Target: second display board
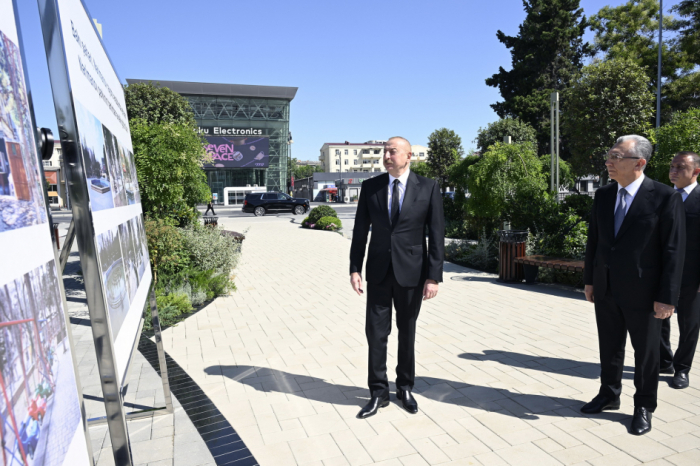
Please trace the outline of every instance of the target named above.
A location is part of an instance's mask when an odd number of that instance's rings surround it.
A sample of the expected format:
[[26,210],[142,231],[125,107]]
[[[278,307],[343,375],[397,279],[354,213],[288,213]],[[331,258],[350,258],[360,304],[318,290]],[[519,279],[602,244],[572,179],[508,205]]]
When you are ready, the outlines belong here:
[[[61,67],[53,65],[55,57],[49,57],[49,73],[65,74],[70,90],[71,116],[60,110],[63,97],[54,93],[59,127],[75,128],[79,162],[82,169],[69,172],[70,182],[84,184],[87,189],[87,197],[83,196],[85,190],[72,197],[78,210],[74,209],[74,217],[79,230],[79,222],[91,221],[95,255],[99,264],[99,274],[104,302],[112,337],[118,378],[122,383],[138,333],[140,321],[152,279],[135,165],[123,87],[81,0],[55,0],[64,61]],[[88,218],[82,218],[81,214],[88,213]]]

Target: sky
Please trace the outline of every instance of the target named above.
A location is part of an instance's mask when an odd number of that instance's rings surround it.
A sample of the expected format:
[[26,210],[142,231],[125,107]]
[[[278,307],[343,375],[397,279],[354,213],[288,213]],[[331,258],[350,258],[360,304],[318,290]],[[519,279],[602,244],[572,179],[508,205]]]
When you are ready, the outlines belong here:
[[[495,38],[498,29],[515,36],[525,16],[521,0],[422,0],[357,0],[353,1],[289,0],[246,1],[232,0],[83,0],[92,15],[103,27],[103,41],[121,81],[140,79],[285,86],[300,88],[291,104],[290,127],[293,137],[292,156],[300,160],[317,160],[324,142],[383,140],[398,135],[408,138],[412,144],[426,145],[430,133],[445,126],[460,135],[465,151],[472,149],[479,128],[499,119],[489,105],[501,99],[497,89],[487,86],[484,81],[500,68],[511,69],[510,51]],[[38,127],[48,127],[58,134],[37,6],[35,0],[18,0],[20,21]],[[587,17],[604,6],[624,4],[623,0],[580,0]],[[679,0],[663,2],[666,12]],[[589,32],[585,39],[592,41],[594,36]]]

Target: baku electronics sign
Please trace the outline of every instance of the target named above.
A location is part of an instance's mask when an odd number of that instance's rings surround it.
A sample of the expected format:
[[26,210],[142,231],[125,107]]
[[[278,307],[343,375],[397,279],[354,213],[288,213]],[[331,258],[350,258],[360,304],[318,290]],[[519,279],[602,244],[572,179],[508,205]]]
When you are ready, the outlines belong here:
[[203,165],[206,168],[267,168],[269,165],[269,138],[260,136],[246,137],[237,137],[205,136],[207,142],[205,149],[212,159],[212,163]]

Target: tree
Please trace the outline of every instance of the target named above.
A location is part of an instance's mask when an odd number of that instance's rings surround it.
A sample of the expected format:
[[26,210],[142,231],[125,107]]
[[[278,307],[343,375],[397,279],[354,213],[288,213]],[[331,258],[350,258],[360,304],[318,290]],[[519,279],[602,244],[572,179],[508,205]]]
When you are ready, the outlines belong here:
[[517,221],[516,228],[528,227],[520,224],[521,216],[516,213],[522,211],[528,206],[548,197],[546,179],[534,147],[531,143],[515,144],[495,143],[485,152],[478,162],[468,167],[468,187],[471,194],[469,201],[469,209],[475,219],[479,229],[497,226],[502,221]]
[[425,162],[416,162],[410,164],[410,170],[418,175],[423,176],[429,178],[434,178],[434,174],[433,174],[429,165]]
[[[658,46],[659,0],[631,0],[624,4],[616,7],[606,6],[590,19],[591,27],[595,33],[595,51],[605,53],[605,59],[624,59],[633,61],[645,70],[647,77],[647,84],[652,92],[656,92],[658,79]],[[683,50],[678,39],[665,39],[662,50],[663,56],[661,73],[663,85],[662,90],[662,111],[664,120],[668,120],[672,112],[689,107],[693,100],[697,101],[700,89],[695,88],[694,94],[692,86],[695,78],[688,79],[687,74],[691,72],[693,65],[688,54]],[[668,38],[670,33],[681,28],[682,22],[666,14],[663,19],[663,30]]]
[[540,151],[547,152],[550,144],[550,94],[554,91],[562,91],[582,68],[584,58],[592,54],[588,44],[583,42],[583,35],[588,24],[578,0],[522,0],[527,17],[520,26],[518,36],[508,36],[499,30],[496,37],[511,51],[512,61],[512,68],[508,71],[501,67],[498,72],[486,80],[487,85],[498,88],[504,100],[491,105],[500,118],[510,116],[519,118],[533,127],[537,133],[538,144]]
[[464,152],[461,142],[461,138],[452,130],[446,128],[442,128],[434,131],[429,137],[427,164],[444,193],[449,185],[449,168],[460,159]]
[[675,113],[670,122],[653,131],[653,136],[657,144],[657,151],[652,158],[645,171],[647,175],[656,180],[671,185],[668,175],[671,161],[677,152],[684,151],[692,151],[700,154],[700,107],[684,112]]
[[151,218],[174,219],[182,226],[194,221],[199,216],[195,205],[209,201],[211,197],[202,166],[208,159],[199,134],[189,125],[170,123],[150,123],[135,119],[130,121],[131,133],[135,160],[141,195],[141,200],[144,214]]
[[[605,6],[595,15],[590,18],[591,29],[595,32],[595,51],[605,53],[605,59],[624,59],[633,61],[646,70],[650,88],[656,89],[658,66],[658,36],[659,0],[630,0],[626,3],[617,7]],[[679,69],[687,67],[686,56],[670,41],[665,41],[663,50],[662,79],[674,79],[678,77]],[[679,29],[679,22],[668,15],[664,15],[663,24],[663,31],[667,33]]]
[[168,88],[151,83],[137,83],[124,86],[125,98],[129,119],[138,119],[150,123],[171,123],[189,126],[196,130],[197,126],[190,103],[184,97]]
[[678,13],[680,17],[678,21],[678,44],[681,50],[687,54],[689,60],[696,65],[700,65],[700,3],[696,0],[683,0],[672,7],[671,11]]
[[582,74],[571,85],[565,95],[567,104],[562,122],[562,130],[569,143],[572,156],[571,163],[575,173],[579,176],[599,174],[607,181],[607,173],[604,166],[607,151],[612,147],[618,137],[629,134],[648,135],[651,128],[650,120],[654,112],[655,97],[647,85],[647,77],[643,69],[633,61],[615,59],[596,63],[584,67]]
[[492,145],[498,142],[504,142],[504,136],[511,136],[512,143],[523,143],[528,142],[534,144],[537,148],[537,134],[532,126],[518,118],[506,117],[494,122],[488,124],[486,128],[479,128],[476,140],[477,150],[483,153]]

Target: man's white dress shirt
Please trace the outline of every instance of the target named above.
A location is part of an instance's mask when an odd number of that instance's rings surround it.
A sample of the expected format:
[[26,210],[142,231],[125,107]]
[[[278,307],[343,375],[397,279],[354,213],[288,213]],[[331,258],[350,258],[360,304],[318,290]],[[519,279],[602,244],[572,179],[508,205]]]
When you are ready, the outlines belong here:
[[[694,190],[698,183],[697,184],[697,181],[683,188],[683,192],[680,193],[682,197],[684,202],[685,202],[690,193]],[[678,188],[674,185],[674,189],[678,190]]]
[[[405,193],[407,180],[411,169],[408,169],[398,178],[399,182],[398,190],[399,188],[399,213],[401,210]],[[396,178],[389,174],[388,204],[389,215],[390,219],[392,214],[391,212],[393,191],[393,183]]]
[[642,174],[639,178],[631,183],[627,186],[621,186],[618,182],[618,195],[616,201],[614,213],[616,211],[618,206],[620,202],[619,190],[622,188],[626,189],[625,202],[626,207],[625,216],[628,211],[646,175]]

